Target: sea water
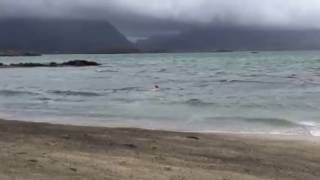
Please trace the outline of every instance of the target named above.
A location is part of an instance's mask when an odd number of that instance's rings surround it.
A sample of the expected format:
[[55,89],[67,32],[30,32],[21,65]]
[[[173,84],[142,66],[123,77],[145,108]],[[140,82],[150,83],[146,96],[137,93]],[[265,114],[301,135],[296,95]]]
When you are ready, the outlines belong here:
[[[5,63],[32,62],[61,62],[77,59],[82,59],[96,61],[103,65],[97,67],[18,68],[0,68],[0,118],[7,119],[94,126],[134,127],[183,131],[208,132],[257,133],[320,136],[320,51],[282,51],[253,53],[245,52],[214,53],[130,54],[108,55],[44,55],[40,57],[0,57],[0,62]],[[159,90],[153,87],[159,85]]]

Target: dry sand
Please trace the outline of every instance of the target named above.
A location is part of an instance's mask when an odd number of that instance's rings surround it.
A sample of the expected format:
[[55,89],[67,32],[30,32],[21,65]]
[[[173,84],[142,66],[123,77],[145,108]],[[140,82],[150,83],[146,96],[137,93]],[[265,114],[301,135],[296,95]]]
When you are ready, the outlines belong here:
[[133,180],[137,179],[168,180],[256,180],[283,179],[320,180],[320,146],[318,141],[307,141],[284,139],[269,139],[261,137],[230,135],[183,133],[134,129],[115,128],[81,127],[35,123],[30,123],[0,120],[0,180],[75,180],[84,179],[93,180],[98,179],[109,180]]

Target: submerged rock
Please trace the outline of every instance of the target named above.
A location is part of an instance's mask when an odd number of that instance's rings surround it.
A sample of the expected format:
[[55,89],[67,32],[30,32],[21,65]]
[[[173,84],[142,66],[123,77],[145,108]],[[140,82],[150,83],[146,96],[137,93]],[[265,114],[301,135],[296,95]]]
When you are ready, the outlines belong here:
[[2,63],[0,63],[0,67],[4,68],[27,67],[25,68],[38,67],[67,67],[65,66],[76,67],[93,66],[99,66],[100,64],[96,62],[92,61],[80,60],[72,60],[74,61],[70,61],[61,63],[52,62],[48,63],[22,63],[12,64],[6,65]]
[[72,60],[74,61],[70,61],[63,63],[62,62],[62,66],[96,66],[101,65],[96,62],[83,60]]
[[16,64],[11,64],[7,66],[9,67],[43,67],[48,66],[46,64],[36,63],[20,63]]

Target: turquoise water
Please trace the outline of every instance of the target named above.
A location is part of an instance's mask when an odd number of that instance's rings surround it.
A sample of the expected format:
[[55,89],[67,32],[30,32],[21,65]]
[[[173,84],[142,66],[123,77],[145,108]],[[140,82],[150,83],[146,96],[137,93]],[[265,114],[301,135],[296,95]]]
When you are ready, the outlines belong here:
[[[105,55],[47,55],[40,57],[0,57],[0,62],[5,63],[28,62],[59,62],[77,59],[95,60],[103,64],[99,67],[71,68],[22,68],[0,69],[0,118],[36,121],[69,124],[136,127],[185,131],[208,132],[263,133],[282,134],[308,134],[320,136],[320,51],[280,51],[278,52],[262,52],[255,54],[248,52],[218,53],[155,54]],[[154,85],[160,85],[160,90],[153,89]]]

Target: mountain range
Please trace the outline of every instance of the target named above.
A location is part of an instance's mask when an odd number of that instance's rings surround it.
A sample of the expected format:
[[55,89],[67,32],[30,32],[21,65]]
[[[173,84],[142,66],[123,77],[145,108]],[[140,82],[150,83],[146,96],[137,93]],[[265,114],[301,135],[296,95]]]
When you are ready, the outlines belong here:
[[182,51],[210,51],[226,49],[231,50],[297,50],[320,49],[320,30],[281,30],[269,29],[239,28],[232,27],[218,28],[197,28],[183,32],[178,34],[162,36],[154,36],[142,41],[137,42],[137,46],[142,49],[155,50]]
[[0,52],[10,50],[28,52],[51,53],[115,53],[150,52],[182,52],[205,51],[230,50],[297,50],[320,49],[320,30],[296,30],[247,28],[229,27],[218,27],[192,28],[183,31],[177,34],[152,36],[147,39],[138,41],[137,43],[130,42],[120,31],[107,21],[99,20],[59,19],[14,18],[0,19]]
[[8,50],[29,51],[46,52],[51,53],[55,52],[60,53],[96,53],[111,52],[119,50],[130,50],[134,48],[133,44],[127,40],[125,36],[119,32],[116,28],[107,21],[89,20],[76,20],[54,19],[16,19],[4,19],[0,20],[0,50]]

